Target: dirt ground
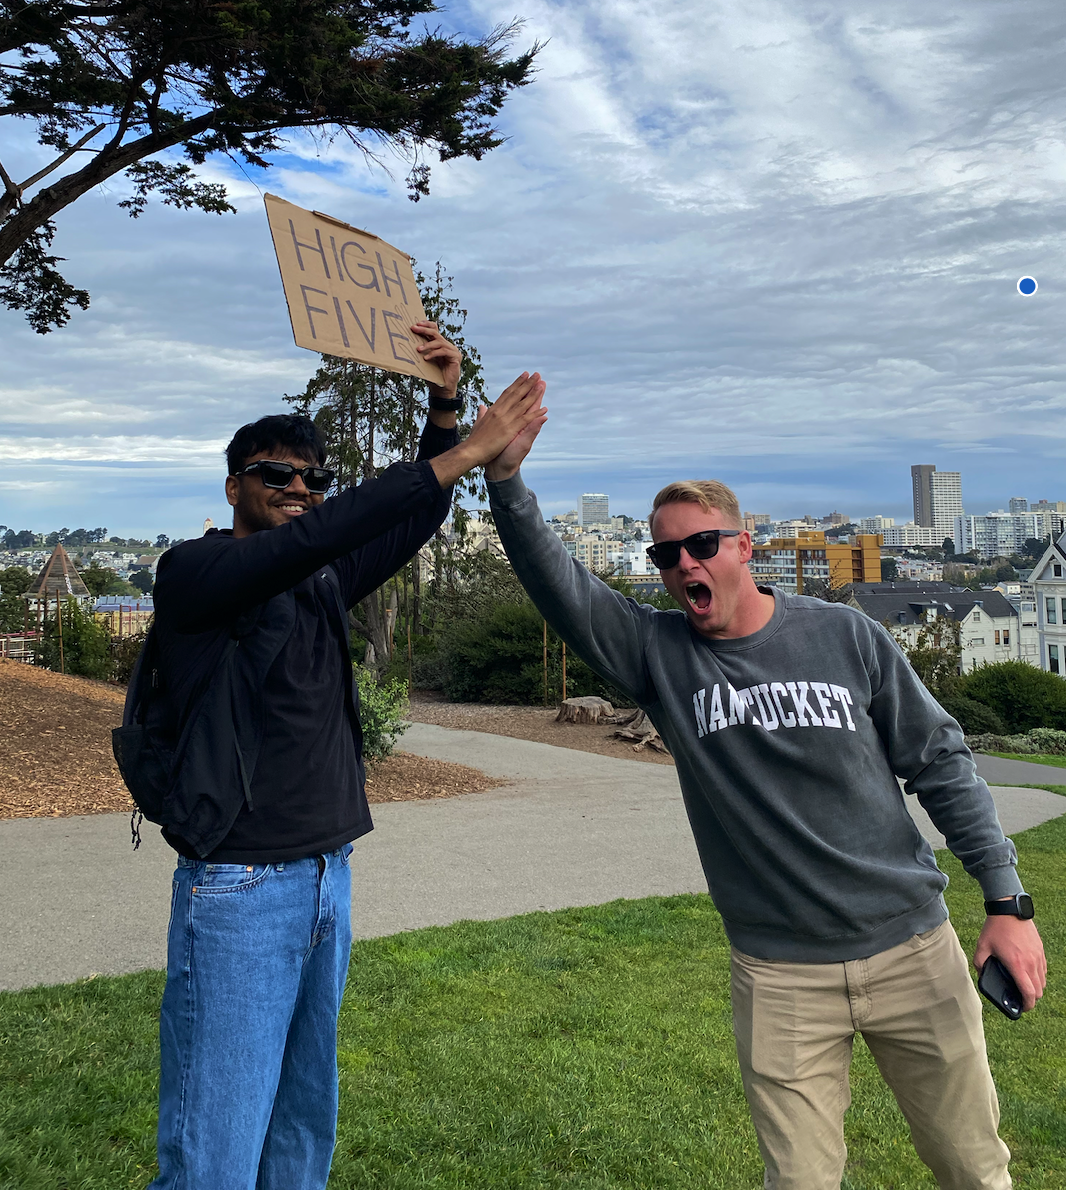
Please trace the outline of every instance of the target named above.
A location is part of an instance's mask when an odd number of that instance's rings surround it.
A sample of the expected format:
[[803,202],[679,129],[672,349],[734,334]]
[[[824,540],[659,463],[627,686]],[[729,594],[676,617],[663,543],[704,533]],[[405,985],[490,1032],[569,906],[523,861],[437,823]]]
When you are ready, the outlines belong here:
[[[33,817],[60,817],[131,810],[132,804],[111,753],[111,729],[121,723],[125,692],[122,688],[77,677],[65,676],[14,661],[0,659],[0,818]],[[504,784],[473,768],[399,752],[368,768],[367,795],[371,803],[436,798],[486,790]]]
[[636,752],[630,742],[610,738],[613,727],[579,724],[555,723],[557,708],[446,703],[432,693],[415,691],[411,699],[408,716],[411,720],[451,728],[470,730],[502,735],[619,758],[671,765],[675,762],[670,756],[647,749]]

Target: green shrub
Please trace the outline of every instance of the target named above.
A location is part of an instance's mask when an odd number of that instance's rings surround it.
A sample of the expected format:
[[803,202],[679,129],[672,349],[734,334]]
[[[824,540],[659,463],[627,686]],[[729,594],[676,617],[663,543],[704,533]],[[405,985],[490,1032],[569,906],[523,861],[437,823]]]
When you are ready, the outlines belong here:
[[1009,734],[1018,734],[1037,728],[1066,729],[1066,682],[1060,677],[1019,660],[981,666],[964,675],[959,681],[957,693],[990,707],[1000,718]]
[[409,665],[406,636],[402,640],[398,633],[393,658],[384,672],[383,680],[401,680],[407,683],[409,672],[411,677],[410,685],[413,690],[442,690],[445,682],[445,662],[439,650],[436,637],[427,635],[411,636],[412,654]]
[[[543,618],[529,600],[523,603],[500,603],[477,620],[458,621],[442,634],[440,649],[444,664],[444,694],[450,700],[460,702],[480,702],[513,705],[540,705],[544,702]],[[571,651],[567,656],[567,696],[597,695],[623,707],[632,700],[604,681]],[[561,640],[548,630],[548,701],[554,705],[562,696]]]
[[72,598],[65,601],[62,611],[62,651],[60,647],[60,633],[54,609],[43,627],[42,635],[36,647],[36,664],[58,672],[62,669],[67,673],[105,681],[110,678],[112,668],[110,635],[105,626],[97,621],[90,610],[83,608]]
[[147,636],[147,630],[111,640],[111,679],[121,685],[128,685]]
[[973,751],[988,752],[1002,752],[1033,755],[1066,755],[1066,732],[1052,729],[1034,729],[1033,731],[1019,735],[1010,735],[990,733],[983,733],[968,737],[967,742]]
[[26,624],[27,605],[22,595],[29,587],[32,581],[32,576],[29,571],[19,566],[11,566],[0,571],[0,632],[21,632]]
[[407,682],[395,679],[378,683],[371,672],[358,664],[354,668],[357,682],[360,702],[359,714],[363,737],[363,755],[366,760],[373,761],[390,755],[395,747],[396,739],[407,729],[408,724],[403,721],[407,702]]
[[964,733],[968,736],[984,733],[1003,734],[1006,729],[1001,719],[994,710],[984,704],[960,695],[945,695],[939,700],[944,709],[959,723]]
[[1041,754],[1054,755],[1066,755],[1066,731],[1044,728],[1038,728],[1029,732],[1028,736],[1034,743]]

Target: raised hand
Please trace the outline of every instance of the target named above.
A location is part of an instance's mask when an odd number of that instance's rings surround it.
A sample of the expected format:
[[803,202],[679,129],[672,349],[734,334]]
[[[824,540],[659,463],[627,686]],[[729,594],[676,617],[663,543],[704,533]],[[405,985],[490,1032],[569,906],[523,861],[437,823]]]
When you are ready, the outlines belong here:
[[412,325],[410,329],[424,341],[418,345],[416,349],[423,359],[438,364],[444,375],[444,385],[429,384],[431,394],[450,399],[455,397],[461,373],[462,356],[458,348],[442,336],[436,323],[429,320],[423,320]]
[[[536,438],[547,419],[547,410],[540,404],[537,417],[527,423],[496,457],[486,464],[485,478],[496,481],[506,479],[515,474],[529,452]],[[486,407],[480,406],[478,412],[478,420],[487,412]],[[545,390],[541,382],[541,396]]]
[[474,428],[467,439],[451,450],[430,460],[441,486],[446,486],[474,468],[497,458],[530,426],[536,423],[542,424],[547,414],[540,404],[546,387],[538,373],[523,373],[506,389],[492,406],[480,408]]

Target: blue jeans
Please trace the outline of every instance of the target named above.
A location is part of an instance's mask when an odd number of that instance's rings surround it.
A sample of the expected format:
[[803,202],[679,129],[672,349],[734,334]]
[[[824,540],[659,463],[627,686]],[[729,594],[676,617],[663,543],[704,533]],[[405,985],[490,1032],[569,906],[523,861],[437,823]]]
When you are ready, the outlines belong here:
[[336,1028],[351,950],[349,845],[328,855],[269,865],[211,864],[179,857],[173,885],[167,976],[160,1021],[161,1060],[158,1141],[159,1176],[151,1185],[158,1190],[322,1190],[328,1179],[335,1141],[338,1097]]

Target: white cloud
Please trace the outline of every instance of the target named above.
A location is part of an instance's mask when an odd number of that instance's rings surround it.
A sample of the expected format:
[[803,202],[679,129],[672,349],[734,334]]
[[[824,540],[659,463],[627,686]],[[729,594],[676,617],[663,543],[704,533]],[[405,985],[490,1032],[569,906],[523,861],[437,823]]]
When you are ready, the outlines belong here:
[[[299,391],[317,360],[293,347],[259,196],[266,189],[370,228],[427,262],[440,258],[453,275],[493,389],[532,365],[548,377],[551,417],[531,466],[546,501],[568,509],[581,489],[617,491],[636,506],[675,473],[718,473],[784,514],[816,499],[858,513],[904,507],[915,458],[964,471],[964,495],[984,508],[1035,485],[1054,498],[1066,429],[1066,378],[1059,346],[1063,312],[1062,188],[1066,175],[1056,9],[1049,2],[881,6],[761,0],[742,6],[675,0],[613,0],[597,5],[530,0],[519,44],[546,39],[537,80],[511,98],[502,118],[509,141],[482,161],[435,166],[432,197],[414,205],[405,198],[402,162],[389,175],[368,169],[354,145],[297,140],[275,170],[249,177],[215,161],[209,176],[230,181],[241,214],[222,218],[152,209],[132,225],[102,196],[83,200],[61,218],[58,245],[71,280],[93,290],[94,309],[45,341],[25,330],[17,314],[0,316],[3,457],[65,460],[68,500],[105,499],[100,484],[87,496],[75,470],[91,461],[188,466],[191,483],[240,422],[281,408],[281,393]],[[501,0],[475,0],[444,13],[453,26],[478,33],[514,15]],[[139,497],[130,531],[168,530],[169,492]],[[1013,283],[1029,271],[1041,281],[1036,299],[1020,299]],[[117,494],[111,521],[135,511]]]

